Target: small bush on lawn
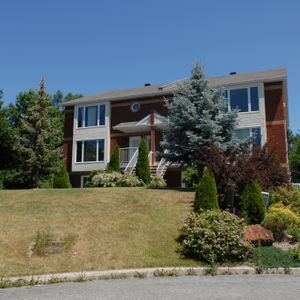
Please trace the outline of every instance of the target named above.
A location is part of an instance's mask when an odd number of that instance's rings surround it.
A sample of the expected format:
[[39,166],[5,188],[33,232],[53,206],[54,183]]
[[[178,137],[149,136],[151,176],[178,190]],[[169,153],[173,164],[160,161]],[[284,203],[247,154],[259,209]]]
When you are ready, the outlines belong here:
[[219,208],[217,196],[217,189],[215,179],[213,173],[209,171],[207,167],[205,167],[203,173],[202,177],[198,185],[197,186],[194,205],[194,211],[199,213],[200,209],[217,209]]
[[293,254],[289,251],[283,250],[279,248],[271,247],[259,247],[254,249],[253,256],[253,262],[254,262],[256,266],[263,268],[277,268],[281,267],[286,268],[295,266],[300,263],[295,258],[294,260]]
[[270,193],[270,199],[269,203],[270,207],[273,204],[280,203],[284,205],[284,206],[288,206],[295,212],[299,215],[300,215],[300,190],[297,189],[291,185],[285,185],[287,186],[283,186],[279,187],[275,190]]
[[116,145],[113,150],[112,153],[108,168],[108,171],[113,171],[120,172],[120,150],[118,145]]
[[158,189],[165,188],[167,185],[164,179],[160,176],[152,176],[151,179],[150,184],[149,182],[148,188],[154,189]]
[[297,246],[289,250],[289,252],[293,255],[294,259],[298,260],[300,263],[300,244],[297,245]]
[[43,256],[47,253],[45,251],[46,249],[50,244],[52,237],[52,235],[47,231],[38,231],[36,236],[35,243],[35,253],[39,256]]
[[253,247],[250,243],[244,240],[244,224],[243,220],[232,214],[226,211],[212,210],[208,210],[197,214],[193,213],[186,219],[179,238],[182,248],[182,252],[187,256],[195,257],[198,260],[210,263],[229,261],[240,261],[248,259],[251,255]]
[[183,182],[187,188],[192,188],[196,189],[197,185],[199,181],[199,178],[197,169],[193,167],[188,167],[186,170],[185,174],[182,181],[184,181]]
[[247,184],[243,193],[242,198],[242,207],[241,214],[246,220],[248,224],[260,224],[263,220],[265,216],[265,209],[263,199],[261,192],[261,189],[258,183],[254,181],[251,181],[251,182]]
[[71,184],[70,182],[69,175],[64,165],[63,165],[59,171],[54,177],[53,182],[53,188],[71,188]]
[[281,204],[275,204],[269,208],[264,221],[263,224],[266,228],[270,229],[273,233],[275,240],[281,241],[287,233],[292,235],[292,240],[296,240],[299,238],[300,230],[300,219],[293,211],[286,207]]
[[122,174],[118,172],[101,172],[101,173],[94,175],[91,180],[93,186],[96,187],[134,187],[143,185],[142,181],[140,180],[135,176],[134,176],[127,174]]
[[136,166],[136,176],[146,184],[149,184],[151,179],[151,174],[148,156],[148,149],[147,142],[145,138],[142,138],[140,144],[138,152],[138,158]]

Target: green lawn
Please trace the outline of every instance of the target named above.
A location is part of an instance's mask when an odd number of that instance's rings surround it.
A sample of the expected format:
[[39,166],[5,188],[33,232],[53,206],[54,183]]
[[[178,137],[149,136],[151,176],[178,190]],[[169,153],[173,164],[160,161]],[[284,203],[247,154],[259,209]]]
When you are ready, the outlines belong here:
[[[172,266],[189,266],[200,265],[195,261],[182,258],[176,251],[177,247],[176,238],[183,219],[191,209],[194,193],[169,190],[148,190],[144,188],[104,188],[100,189],[40,190],[0,190],[0,277],[16,275],[25,275],[59,272],[97,270],[120,268]],[[32,256],[32,258],[27,258],[26,254],[29,244],[33,241],[38,230],[47,230],[52,233],[58,238],[70,234],[76,236],[76,242],[73,248],[60,254],[49,255],[45,257]]]

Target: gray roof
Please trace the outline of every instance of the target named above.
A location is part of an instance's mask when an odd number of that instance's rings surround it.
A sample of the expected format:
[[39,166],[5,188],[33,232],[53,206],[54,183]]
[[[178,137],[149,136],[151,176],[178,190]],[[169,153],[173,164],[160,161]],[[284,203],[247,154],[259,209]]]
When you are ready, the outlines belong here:
[[[117,90],[99,93],[91,96],[87,96],[72,100],[67,102],[62,105],[66,106],[70,106],[78,104],[97,102],[127,100],[131,99],[152,97],[159,96],[163,96],[172,95],[177,88],[178,83],[183,80],[179,80],[172,83],[155,85],[133,88],[122,90]],[[209,80],[214,86],[226,86],[240,84],[245,84],[257,82],[265,82],[286,79],[287,77],[286,69],[283,68],[279,69],[275,69],[267,71],[254,72],[248,73],[238,73],[234,75],[230,75],[217,77],[210,77]]]

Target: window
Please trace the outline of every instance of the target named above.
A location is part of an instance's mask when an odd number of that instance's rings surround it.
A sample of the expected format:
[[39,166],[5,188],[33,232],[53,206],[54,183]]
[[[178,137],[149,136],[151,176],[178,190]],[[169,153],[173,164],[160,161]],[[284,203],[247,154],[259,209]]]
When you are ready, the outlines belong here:
[[131,104],[131,111],[134,112],[138,112],[140,109],[140,104],[136,102],[136,103]]
[[232,89],[228,91],[226,90],[224,91],[224,95],[228,100],[228,110],[232,110],[236,109],[240,112],[260,111],[259,110],[259,98],[258,87],[256,86],[257,87],[252,87],[236,89]]
[[100,126],[104,126],[105,124],[105,104],[101,104],[103,105],[98,105],[79,107],[77,109],[77,128],[85,127]]
[[254,144],[257,145],[261,145],[261,128],[259,127],[256,127],[252,128],[247,128],[237,129],[234,131],[234,135],[237,139],[242,140],[244,140],[250,137],[253,137],[254,139]]
[[100,139],[96,140],[93,140],[77,141],[76,148],[76,162],[99,162],[104,161],[104,139]]

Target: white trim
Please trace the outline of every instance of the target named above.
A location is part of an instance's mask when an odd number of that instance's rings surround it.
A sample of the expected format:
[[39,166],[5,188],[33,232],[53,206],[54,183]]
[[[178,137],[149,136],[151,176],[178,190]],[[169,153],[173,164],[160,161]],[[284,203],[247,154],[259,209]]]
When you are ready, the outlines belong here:
[[[75,160],[74,164],[78,164],[97,163],[103,163],[105,159],[104,160],[105,154],[105,146],[106,142],[105,138],[87,138],[85,139],[75,139]],[[86,142],[87,141],[96,141],[96,161],[84,161],[84,142]],[[103,156],[103,160],[98,160],[99,150],[99,141],[102,140],[103,140],[103,147],[104,147],[103,151],[104,155]],[[82,150],[81,156],[81,160],[79,163],[77,160],[77,142],[82,142],[81,146]]]
[[[78,105],[76,108],[76,114],[74,115],[75,123],[75,128],[76,130],[87,129],[103,127],[103,128],[106,127],[106,116],[107,104],[103,103],[99,104],[95,103],[94,104],[90,104]],[[97,125],[90,126],[86,126],[86,122],[85,118],[86,114],[86,108],[88,107],[97,107],[97,114],[96,119],[97,117]],[[100,107],[103,106],[105,107],[104,124],[99,124],[100,120]],[[83,108],[82,119],[82,127],[78,127],[78,112],[80,108]]]
[[80,179],[80,188],[84,188],[84,178],[89,178],[89,176],[87,175],[82,175]]

